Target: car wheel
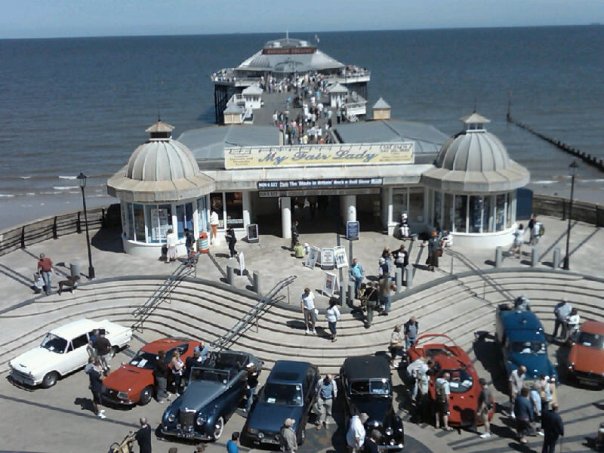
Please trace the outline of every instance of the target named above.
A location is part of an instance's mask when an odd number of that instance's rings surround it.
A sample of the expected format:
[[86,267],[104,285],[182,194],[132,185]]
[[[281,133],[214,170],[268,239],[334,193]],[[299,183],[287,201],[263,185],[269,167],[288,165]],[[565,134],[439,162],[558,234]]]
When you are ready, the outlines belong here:
[[42,383],[42,387],[45,388],[49,388],[55,385],[59,377],[58,373],[55,371],[54,371],[47,373],[44,377]]
[[153,389],[151,386],[147,386],[143,390],[140,395],[139,402],[140,405],[144,405],[148,404],[151,400],[153,396]]
[[214,426],[214,430],[213,437],[214,440],[218,440],[221,436],[223,432],[224,428],[224,421],[223,417],[219,417],[216,422]]
[[117,346],[112,346],[111,351],[111,358],[115,357],[115,356],[119,351],[121,349]]

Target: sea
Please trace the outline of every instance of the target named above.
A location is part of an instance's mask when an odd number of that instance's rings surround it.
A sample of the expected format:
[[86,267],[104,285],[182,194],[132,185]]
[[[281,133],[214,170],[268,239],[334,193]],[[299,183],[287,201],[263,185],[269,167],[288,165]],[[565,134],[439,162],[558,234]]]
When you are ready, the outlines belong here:
[[[89,207],[107,205],[116,201],[106,195],[105,182],[110,175],[126,164],[133,150],[147,139],[145,129],[159,118],[175,126],[174,137],[186,130],[214,124],[213,88],[209,75],[220,68],[236,66],[261,48],[266,41],[283,37],[278,34],[235,34],[227,35],[169,36],[0,40],[0,230],[38,218],[81,209],[83,199],[75,177],[81,172],[87,175],[86,196]],[[289,33],[294,37],[317,43],[321,50],[343,63],[370,68],[369,106],[382,97],[391,105],[394,118],[429,123],[451,136],[463,129],[459,118],[476,110],[491,120],[487,128],[504,142],[512,158],[531,170],[531,187],[535,192],[568,197],[570,184],[569,167],[573,157],[506,121],[508,104],[514,117],[541,132],[604,159],[604,25],[562,27],[444,29],[434,30]],[[599,204],[604,201],[604,173],[579,161],[574,197]]]

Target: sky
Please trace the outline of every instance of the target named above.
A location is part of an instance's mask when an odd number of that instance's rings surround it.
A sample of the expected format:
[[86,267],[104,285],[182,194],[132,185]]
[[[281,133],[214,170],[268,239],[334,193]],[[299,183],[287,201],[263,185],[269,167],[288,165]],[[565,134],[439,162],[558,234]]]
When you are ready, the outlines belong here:
[[485,27],[543,26],[548,25],[581,25],[604,22],[604,0],[36,0],[0,0],[0,39],[104,36],[210,34],[277,32],[307,32],[365,30]]

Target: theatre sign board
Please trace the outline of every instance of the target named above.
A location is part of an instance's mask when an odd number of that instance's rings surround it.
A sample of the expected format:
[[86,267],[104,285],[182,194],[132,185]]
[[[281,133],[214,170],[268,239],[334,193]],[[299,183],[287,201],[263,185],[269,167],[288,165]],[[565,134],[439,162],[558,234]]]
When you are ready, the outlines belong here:
[[270,168],[320,166],[373,165],[398,164],[414,164],[414,142],[396,142],[398,143],[342,144],[271,146],[225,147],[225,166],[226,170],[235,169]]

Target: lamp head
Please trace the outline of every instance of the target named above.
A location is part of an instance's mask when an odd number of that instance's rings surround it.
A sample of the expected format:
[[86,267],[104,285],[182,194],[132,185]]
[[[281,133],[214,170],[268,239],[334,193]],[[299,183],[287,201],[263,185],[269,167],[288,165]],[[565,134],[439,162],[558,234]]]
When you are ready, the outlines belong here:
[[79,184],[81,188],[85,188],[86,186],[87,177],[82,171],[77,177]]
[[574,161],[569,165],[570,173],[570,174],[572,177],[576,176],[577,168],[578,170],[578,165],[576,160],[572,160]]

